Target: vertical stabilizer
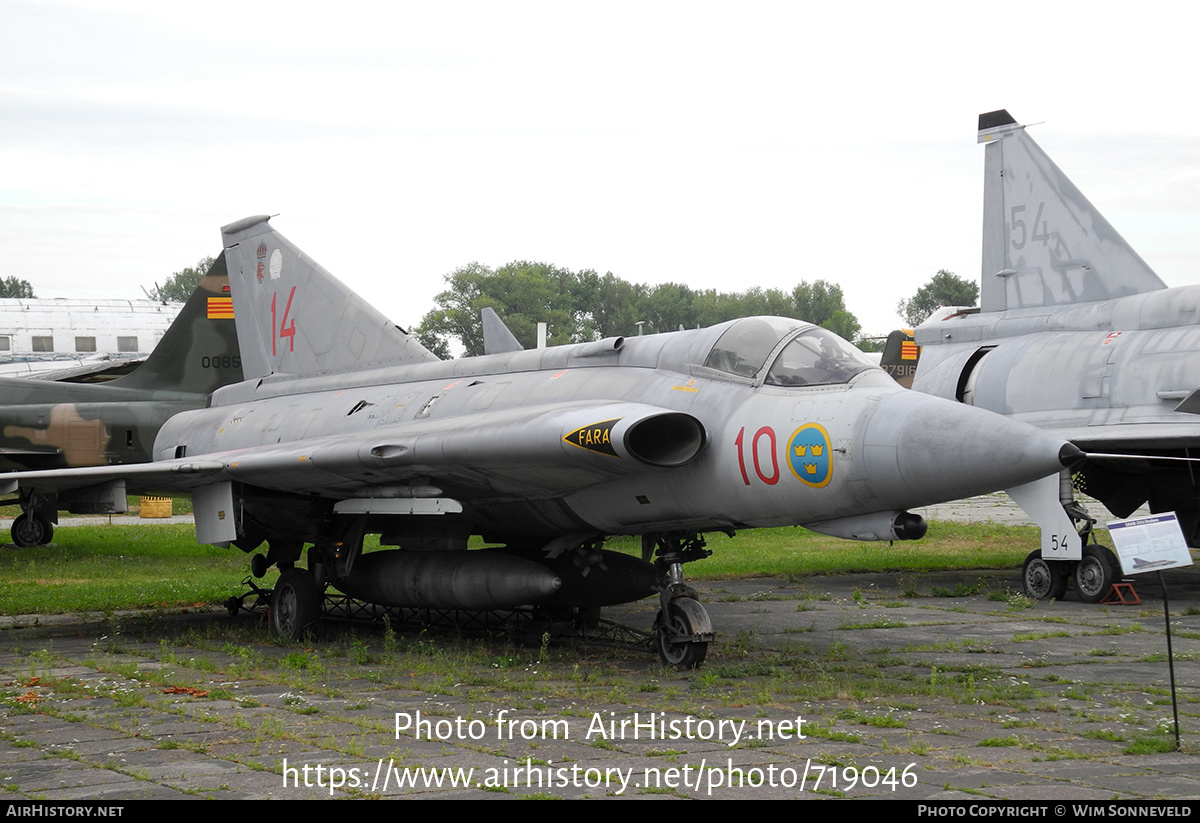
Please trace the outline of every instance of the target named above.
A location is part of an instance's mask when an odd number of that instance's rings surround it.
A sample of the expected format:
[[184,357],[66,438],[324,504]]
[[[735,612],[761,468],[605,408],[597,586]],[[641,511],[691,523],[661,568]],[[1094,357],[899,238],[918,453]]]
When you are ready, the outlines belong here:
[[986,143],[981,306],[983,312],[1091,302],[1165,288],[1163,282],[1005,110],[979,115],[979,143]]
[[223,251],[216,259],[178,315],[144,363],[131,373],[107,384],[115,387],[154,390],[168,392],[186,392],[207,395],[223,386],[241,381],[243,377],[225,256]]
[[914,331],[910,329],[898,329],[891,332],[887,338],[880,359],[880,366],[899,384],[905,388],[911,388],[918,366],[921,348],[914,342]]
[[243,366],[247,380],[274,374],[309,376],[372,367],[435,361],[439,359],[303,253],[269,225],[267,216],[254,216],[226,225],[222,230],[229,270]]
[[484,307],[481,313],[485,354],[495,354],[521,351],[525,349],[491,307]]

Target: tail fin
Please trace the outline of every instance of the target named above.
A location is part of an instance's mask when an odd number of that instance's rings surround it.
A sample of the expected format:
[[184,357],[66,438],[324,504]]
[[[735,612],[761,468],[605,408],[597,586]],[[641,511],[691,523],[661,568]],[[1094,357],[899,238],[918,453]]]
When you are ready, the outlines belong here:
[[880,366],[904,388],[911,388],[916,373],[920,355],[920,348],[914,341],[914,333],[912,329],[898,329],[892,331],[888,336],[882,352]]
[[521,351],[525,349],[491,307],[484,307],[481,312],[485,354],[495,354]]
[[222,227],[224,246],[227,254],[243,365],[247,380],[277,373],[310,376],[376,366],[415,364],[439,359],[308,257],[268,224],[269,216],[253,216]]
[[1166,288],[1161,280],[1007,112],[1002,110],[979,115],[979,143],[986,143],[981,308],[983,312],[1090,302]]
[[225,255],[222,251],[178,315],[144,363],[128,375],[112,380],[106,385],[149,390],[186,392],[207,395],[223,386],[241,381],[243,377],[240,354],[231,301]]

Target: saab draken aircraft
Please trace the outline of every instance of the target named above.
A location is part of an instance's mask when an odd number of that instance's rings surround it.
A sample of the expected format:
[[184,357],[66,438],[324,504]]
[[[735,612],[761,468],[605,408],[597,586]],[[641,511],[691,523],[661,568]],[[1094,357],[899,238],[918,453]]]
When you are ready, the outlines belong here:
[[[654,640],[664,662],[683,667],[699,665],[714,634],[710,619],[684,580],[682,565],[709,556],[703,534],[797,523],[828,534],[863,540],[909,539],[924,535],[925,522],[909,508],[1050,479],[1056,507],[1058,473],[1081,455],[1062,439],[992,413],[903,389],[838,336],[811,324],[783,317],[750,317],[707,328],[441,361],[326,272],[257,215],[223,227],[245,382],[217,389],[208,408],[178,414],[161,427],[150,465],[21,473],[11,477],[26,492],[86,490],[96,499],[122,497],[128,489],[192,492],[198,541],[268,549],[251,564],[257,573],[279,566],[269,619],[277,635],[295,637],[319,620],[326,586],[366,602],[396,607],[486,611],[534,606],[589,622],[603,606],[659,596]],[[608,535],[642,535],[643,559],[602,549]],[[370,532],[392,549],[363,552],[363,537]],[[466,550],[472,535],[480,535],[492,548]],[[307,544],[307,569],[297,566]]]
[[[1085,451],[1124,454],[1128,459],[1090,459],[1077,470],[1082,490],[1101,501],[1116,517],[1127,517],[1146,502],[1153,512],[1176,511],[1190,546],[1200,546],[1200,492],[1191,462],[1161,458],[1189,458],[1200,443],[1200,324],[1200,285],[1169,289],[1005,110],[979,116],[979,142],[986,143],[981,307],[942,313],[914,330],[921,355],[912,389],[1006,415],[1068,440]],[[1048,562],[1035,552],[1025,562],[1025,584],[1030,593],[1043,598],[1060,598],[1072,577],[1082,599],[1098,601],[1121,570],[1110,550],[1092,544],[1077,563]],[[1072,496],[1066,485],[1064,503]]]
[[[210,393],[221,386],[243,379],[224,256],[220,255],[146,361],[128,374],[100,384],[44,381],[32,378],[0,378],[0,469],[44,469],[148,462],[159,427],[175,413],[205,407]],[[59,509],[79,513],[107,513],[125,510],[123,498],[119,509],[111,509],[106,501],[98,504],[86,493],[57,495],[51,490],[22,493],[17,501],[23,510],[12,525],[11,538],[18,547],[50,543]]]

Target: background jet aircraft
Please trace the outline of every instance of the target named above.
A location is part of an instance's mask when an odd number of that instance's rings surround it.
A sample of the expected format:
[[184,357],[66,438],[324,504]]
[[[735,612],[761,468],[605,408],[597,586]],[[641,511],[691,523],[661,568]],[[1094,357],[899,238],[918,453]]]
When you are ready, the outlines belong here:
[[[926,526],[909,508],[1053,476],[1078,453],[1062,440],[987,412],[904,390],[845,341],[811,324],[780,317],[751,317],[703,329],[440,361],[314,263],[257,216],[223,228],[246,381],[217,390],[209,408],[177,414],[158,432],[152,465],[27,473],[16,476],[22,488],[112,494],[115,486],[192,491],[199,541],[270,547],[253,567],[280,566],[270,617],[275,632],[293,637],[318,619],[326,584],[362,600],[393,606],[485,610],[534,605],[592,619],[600,607],[660,594],[656,640],[663,660],[686,667],[700,663],[714,634],[707,614],[683,581],[682,564],[707,556],[703,532],[795,524],[849,538],[887,540],[920,537]],[[641,560],[601,549],[609,534],[643,535],[647,556]],[[365,532],[399,548],[362,554]],[[479,534],[496,549],[466,551],[468,536]],[[307,570],[295,566],[309,543]]]
[[[986,142],[981,307],[918,326],[914,340],[922,349],[913,389],[1007,415],[1069,440],[1084,450],[1140,456],[1189,457],[1200,443],[1200,422],[1185,403],[1200,387],[1200,328],[1197,324],[1200,286],[1168,288],[1005,110],[979,117],[979,142]],[[1084,491],[1100,500],[1117,517],[1127,517],[1146,502],[1154,512],[1177,511],[1190,545],[1200,546],[1200,498],[1190,463],[1131,459],[1123,461],[1090,460],[1079,469]],[[1031,555],[1026,564],[1026,587],[1042,597],[1061,597],[1071,575],[1084,599],[1099,600],[1120,570],[1110,551],[1093,545],[1072,571]]]
[[[155,436],[163,423],[177,412],[204,407],[210,393],[219,387],[243,379],[224,256],[220,256],[145,362],[131,373],[99,385],[53,382],[24,378],[0,378],[0,466],[4,469],[41,469],[149,462]],[[23,512],[14,522],[11,534],[13,542],[21,546],[49,543],[59,508],[79,513],[96,511],[97,503],[87,497],[36,493],[20,495]],[[99,511],[110,511],[103,502]]]

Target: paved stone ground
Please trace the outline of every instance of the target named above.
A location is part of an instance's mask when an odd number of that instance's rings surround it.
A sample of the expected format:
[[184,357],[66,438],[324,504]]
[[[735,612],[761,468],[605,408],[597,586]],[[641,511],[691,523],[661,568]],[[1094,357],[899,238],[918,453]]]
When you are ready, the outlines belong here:
[[[1100,607],[1073,602],[1032,603],[1017,595],[1014,573],[978,572],[900,576],[882,574],[719,582],[699,586],[720,634],[703,669],[681,673],[661,666],[649,653],[584,646],[518,646],[497,635],[475,640],[435,631],[327,628],[319,644],[276,646],[253,614],[198,613],[0,629],[0,784],[16,799],[429,797],[626,797],[818,798],[827,796],[967,799],[1086,800],[1199,797],[1196,750],[1200,733],[1200,572],[1169,573],[1184,750],[1176,753],[1163,729],[1171,717],[1162,604],[1153,582],[1138,584],[1142,607]],[[677,723],[687,738],[648,739],[619,723],[648,718]],[[412,718],[418,710],[430,725],[423,740],[395,730],[397,712]],[[654,605],[646,602],[613,610],[628,624],[649,626]],[[619,724],[609,738],[599,735],[596,720]],[[730,788],[737,776],[759,785]],[[449,785],[466,768],[465,785]]]
[[[978,523],[983,522],[993,522],[1008,525],[1033,525],[1033,523],[1008,495],[1002,492],[990,494],[927,507],[915,510],[928,520]],[[1106,522],[1114,518],[1098,501],[1085,495],[1077,494],[1077,498],[1102,529]],[[1148,507],[1143,506],[1130,516],[1141,516],[1150,514]]]
[[[1183,748],[1174,752],[1162,602],[1156,580],[1140,579],[1141,606],[1090,606],[1073,601],[1033,603],[1020,596],[1014,572],[859,575],[718,582],[698,585],[719,634],[703,668],[682,673],[664,667],[649,652],[574,645],[518,646],[499,633],[473,640],[439,630],[327,627],[315,644],[283,646],[271,642],[258,616],[210,612],[161,616],[14,618],[0,624],[0,785],[15,799],[430,797],[626,797],[815,798],[831,796],[948,799],[1088,800],[1200,797],[1200,571],[1168,572]],[[926,518],[1027,522],[1002,494],[928,509]],[[616,621],[648,628],[656,606],[651,601],[611,610]],[[422,740],[395,725],[419,712],[427,724]],[[667,724],[664,736],[646,739],[646,719]]]

